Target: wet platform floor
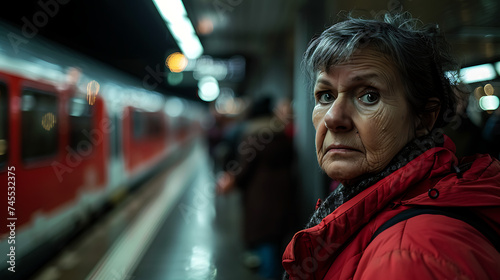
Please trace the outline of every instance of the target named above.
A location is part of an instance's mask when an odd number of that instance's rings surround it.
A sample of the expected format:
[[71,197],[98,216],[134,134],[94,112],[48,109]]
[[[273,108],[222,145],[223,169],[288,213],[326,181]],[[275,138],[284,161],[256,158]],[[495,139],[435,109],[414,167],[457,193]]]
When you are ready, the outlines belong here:
[[224,279],[260,280],[257,274],[243,265],[244,248],[241,231],[241,209],[239,193],[235,192],[224,196],[216,196],[214,189],[214,176],[212,172],[212,165],[202,141],[195,143],[189,154],[147,182],[122,203],[104,216],[95,223],[31,278],[33,280],[84,279],[107,279],[111,280],[132,279],[164,280],[209,279]]

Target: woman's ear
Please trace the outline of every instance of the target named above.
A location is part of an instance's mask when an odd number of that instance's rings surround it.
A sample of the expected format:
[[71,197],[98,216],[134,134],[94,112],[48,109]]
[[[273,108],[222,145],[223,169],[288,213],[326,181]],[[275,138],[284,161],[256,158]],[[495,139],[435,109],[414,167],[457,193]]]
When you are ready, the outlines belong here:
[[436,121],[439,114],[440,108],[440,100],[435,97],[428,99],[423,113],[419,114],[416,119],[416,125],[415,123],[416,131],[416,136],[419,137],[428,134],[432,129]]

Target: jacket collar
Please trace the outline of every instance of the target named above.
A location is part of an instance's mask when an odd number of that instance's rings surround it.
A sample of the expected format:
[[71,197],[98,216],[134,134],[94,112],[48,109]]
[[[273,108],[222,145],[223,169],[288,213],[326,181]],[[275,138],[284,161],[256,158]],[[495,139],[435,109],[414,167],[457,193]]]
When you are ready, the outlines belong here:
[[[453,166],[454,172],[450,172],[444,176],[441,175],[446,171],[446,166],[439,168],[433,169],[429,177],[427,184],[422,184],[413,192],[419,195],[413,196],[409,194],[402,198],[401,204],[407,206],[424,205],[428,206],[451,207],[498,207],[500,204],[500,162],[492,158],[488,155],[480,155],[476,155],[462,159],[458,166]],[[431,187],[439,192],[438,197],[431,198],[427,193],[426,188]],[[493,219],[500,225],[500,216],[497,214]],[[434,178],[439,180],[432,180]]]
[[457,162],[454,152],[454,144],[445,136],[443,147],[434,147],[424,152],[405,165],[366,189],[340,206],[325,218],[317,225],[296,233],[287,247],[283,255],[283,266],[292,279],[322,279],[325,274],[347,240],[376,214],[384,208],[392,201],[404,194],[408,187],[416,184],[421,180],[431,174],[435,176],[449,171]]
[[[410,142],[396,154],[389,164],[381,171],[379,173],[368,175],[347,187],[341,184],[329,195],[323,203],[319,202],[318,206],[306,226],[307,229],[318,224],[328,215],[340,206],[372,185],[385,178],[391,175],[394,171],[399,169],[428,150],[435,147],[441,147],[446,145],[445,136],[437,130],[433,130],[430,134],[417,138]],[[454,152],[455,147],[453,143],[449,141],[451,143],[447,148]]]

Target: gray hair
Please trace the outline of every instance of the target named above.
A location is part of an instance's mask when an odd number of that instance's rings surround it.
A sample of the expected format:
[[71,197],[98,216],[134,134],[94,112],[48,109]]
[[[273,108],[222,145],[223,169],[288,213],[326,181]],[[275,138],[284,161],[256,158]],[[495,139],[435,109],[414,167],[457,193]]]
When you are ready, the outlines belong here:
[[[304,56],[303,65],[313,83],[320,71],[325,71],[332,67],[350,59],[355,51],[366,47],[385,54],[393,61],[401,76],[406,88],[406,96],[413,114],[418,116],[426,112],[440,111],[434,128],[443,127],[455,117],[458,90],[445,71],[450,71],[457,77],[459,66],[451,55],[450,47],[440,32],[437,25],[419,27],[419,21],[412,18],[409,13],[395,14],[387,13],[382,20],[370,20],[350,17],[346,20],[337,23],[327,29],[318,37],[312,40]],[[440,100],[429,107],[428,100],[432,96]]]

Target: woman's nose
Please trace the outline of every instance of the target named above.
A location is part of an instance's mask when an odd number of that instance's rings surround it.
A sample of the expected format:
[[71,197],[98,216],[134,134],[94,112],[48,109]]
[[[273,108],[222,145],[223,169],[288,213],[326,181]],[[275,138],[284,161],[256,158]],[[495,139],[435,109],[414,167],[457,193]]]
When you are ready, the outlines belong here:
[[352,115],[351,117],[352,109],[352,104],[350,104],[348,98],[342,97],[340,96],[334,101],[329,109],[326,114],[324,120],[326,128],[334,132],[346,132],[352,130],[354,126],[352,120]]

